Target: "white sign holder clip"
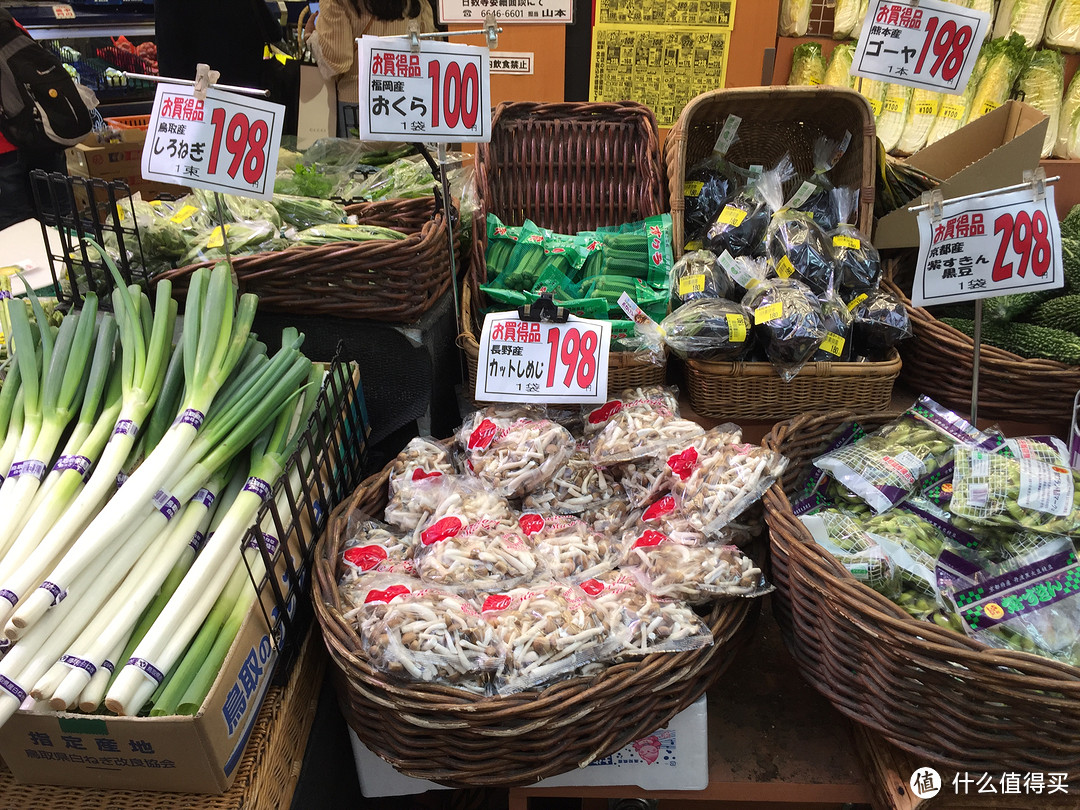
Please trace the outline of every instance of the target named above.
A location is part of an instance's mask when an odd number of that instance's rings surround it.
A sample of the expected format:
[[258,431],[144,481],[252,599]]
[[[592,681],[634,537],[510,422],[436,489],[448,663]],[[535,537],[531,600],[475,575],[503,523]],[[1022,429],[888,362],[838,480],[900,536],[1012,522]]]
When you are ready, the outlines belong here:
[[1045,199],[1046,193],[1047,178],[1044,167],[1040,166],[1033,170],[1029,169],[1024,170],[1023,177],[1025,183],[1030,183],[1032,187],[1033,195],[1034,200],[1038,202]]

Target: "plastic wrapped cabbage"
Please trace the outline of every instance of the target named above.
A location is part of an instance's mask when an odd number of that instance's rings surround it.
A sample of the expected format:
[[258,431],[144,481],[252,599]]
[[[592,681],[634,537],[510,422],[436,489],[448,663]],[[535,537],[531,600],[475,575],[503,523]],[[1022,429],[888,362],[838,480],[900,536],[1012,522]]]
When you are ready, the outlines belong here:
[[787,85],[820,85],[824,82],[826,65],[820,43],[811,41],[800,44],[793,50],[792,65]]
[[667,316],[661,324],[667,346],[679,357],[706,360],[733,360],[746,353],[752,342],[752,322],[750,312],[741,304],[723,299],[703,299],[693,301],[680,307]]
[[885,151],[891,153],[898,149],[904,128],[913,93],[913,88],[889,82],[886,87],[881,113],[877,120],[877,135]]
[[1027,47],[1036,47],[1042,40],[1052,0],[1002,0],[998,9],[992,34],[994,38],[1007,37],[1015,33],[1022,36]]
[[839,43],[834,47],[827,65],[823,81],[824,85],[852,88],[856,85],[856,77],[851,74],[851,69],[855,48],[855,43]]
[[860,34],[864,15],[868,5],[862,0],[835,0],[833,29],[832,38],[840,40],[856,37]]
[[856,83],[856,89],[868,100],[875,118],[875,123],[879,120],[883,112],[886,91],[888,86],[887,83],[876,80],[863,77],[861,81]]
[[1072,53],[1080,51],[1080,0],[1057,0],[1050,12],[1047,19],[1044,44],[1063,52]]
[[931,129],[939,113],[944,94],[922,88],[915,88],[908,109],[907,116],[897,150],[901,154],[911,155],[925,146]]
[[781,36],[801,37],[806,35],[809,25],[809,20],[811,8],[811,0],[783,0],[780,12],[779,26],[778,31]]
[[1006,39],[997,39],[990,42],[990,52],[985,69],[979,80],[977,89],[972,99],[967,120],[972,121],[992,111],[1003,104],[1010,98],[1014,84],[1029,60],[1030,54],[1023,37],[1017,33],[1013,33]]
[[1018,78],[1018,88],[1023,95],[1022,100],[1049,116],[1049,121],[1040,156],[1044,158],[1051,156],[1056,142],[1064,89],[1064,57],[1056,50],[1044,49],[1036,52]]

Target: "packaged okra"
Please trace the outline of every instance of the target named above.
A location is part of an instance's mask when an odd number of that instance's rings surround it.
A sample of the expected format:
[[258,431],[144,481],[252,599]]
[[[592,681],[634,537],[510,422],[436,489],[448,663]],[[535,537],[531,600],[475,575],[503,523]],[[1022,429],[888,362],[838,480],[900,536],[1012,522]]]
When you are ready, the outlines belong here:
[[853,444],[828,453],[814,460],[814,464],[818,469],[828,473],[848,490],[866,502],[875,513],[884,512],[899,503],[915,490],[917,482],[950,460],[955,446],[974,446],[987,439],[986,435],[964,419],[924,395],[897,419]]

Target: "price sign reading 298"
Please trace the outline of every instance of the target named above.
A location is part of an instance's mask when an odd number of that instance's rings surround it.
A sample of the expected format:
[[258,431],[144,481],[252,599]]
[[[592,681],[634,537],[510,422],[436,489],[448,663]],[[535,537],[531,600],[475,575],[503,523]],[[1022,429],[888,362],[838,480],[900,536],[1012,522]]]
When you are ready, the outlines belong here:
[[980,47],[989,27],[989,14],[939,0],[873,0],[866,15],[852,66],[852,73],[874,79],[954,94],[962,93],[969,78]]
[[359,87],[360,137],[369,140],[421,140],[441,142],[486,142],[490,140],[490,95],[489,52],[487,48],[426,40],[421,43],[419,52],[413,52],[407,38],[365,37],[359,40],[359,62],[362,66]]

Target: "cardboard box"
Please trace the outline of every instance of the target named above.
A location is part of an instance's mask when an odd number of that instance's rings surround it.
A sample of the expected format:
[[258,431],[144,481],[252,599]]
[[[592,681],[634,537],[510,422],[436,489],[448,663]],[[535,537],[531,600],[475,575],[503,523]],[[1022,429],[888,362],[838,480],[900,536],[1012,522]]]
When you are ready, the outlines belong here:
[[[539,781],[531,787],[594,786],[634,785],[646,790],[704,790],[708,785],[707,698],[703,696],[693,704],[675,716],[666,727],[626,746],[610,756],[596,760],[585,767]],[[444,787],[434,782],[405,776],[368,749],[350,728],[349,732],[362,795],[369,798],[415,794]]]
[[[908,157],[905,161],[942,181],[940,188],[945,199],[987,191],[1023,182],[1023,172],[1039,166],[1041,149],[1049,119],[1045,114],[1024,103],[1010,100],[1000,107],[968,124],[952,134]],[[872,242],[878,249],[914,247],[919,243],[916,215],[903,208],[892,212],[877,221]]]
[[[278,615],[269,587],[264,587],[245,619],[220,672],[198,713],[192,717],[124,717],[20,709],[0,730],[0,754],[18,782],[99,788],[223,794],[231,785],[272,677],[280,653],[270,634],[266,617]],[[302,507],[286,538],[294,559],[302,559],[300,537],[308,546],[315,537],[306,507]],[[318,460],[319,476],[326,484],[343,469],[332,470],[330,451]],[[347,433],[338,419],[335,435],[325,440],[324,448],[339,448]],[[278,583],[288,583],[284,554],[278,556],[274,574]],[[356,367],[345,367],[351,372],[360,402],[364,400]],[[352,437],[352,441],[364,441],[365,424]],[[291,616],[297,607],[295,597],[287,607]],[[324,511],[325,504],[314,503],[316,515]],[[298,495],[293,502],[304,503]]]
[[114,130],[115,136],[106,141],[101,140],[96,133],[91,133],[81,142],[66,150],[67,170],[69,175],[87,178],[97,178],[105,181],[124,180],[133,192],[140,191],[145,200],[157,199],[161,194],[170,194],[177,197],[187,193],[187,187],[166,184],[144,180],[141,175],[141,155],[147,131],[139,129]]

